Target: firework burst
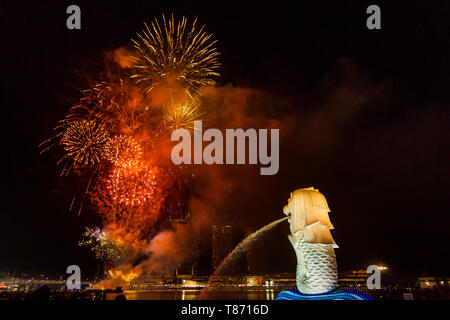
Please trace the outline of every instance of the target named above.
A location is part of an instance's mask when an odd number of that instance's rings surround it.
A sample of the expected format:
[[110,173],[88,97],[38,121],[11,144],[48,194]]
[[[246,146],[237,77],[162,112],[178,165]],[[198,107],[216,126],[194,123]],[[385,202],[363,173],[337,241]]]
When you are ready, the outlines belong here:
[[142,168],[136,168],[128,165],[128,163],[118,163],[107,178],[105,182],[108,193],[113,202],[117,206],[124,206],[128,208],[133,207],[139,207],[151,200],[157,186],[157,168],[146,166]]
[[105,155],[105,145],[109,137],[109,133],[104,126],[92,120],[89,121],[85,120],[80,121],[74,121],[68,126],[62,136],[61,143],[67,153],[63,158],[70,157],[74,163],[86,167],[91,167],[99,163]]
[[198,105],[193,102],[187,102],[187,103],[175,105],[166,111],[163,116],[165,123],[166,127],[170,130],[180,129],[180,128],[184,129],[193,130],[194,128],[194,121],[200,120],[204,120],[205,116],[205,112],[202,111]]
[[115,164],[119,163],[123,166],[127,164],[130,166],[137,165],[141,160],[143,156],[143,152],[142,148],[139,144],[134,138],[124,135],[118,135],[108,140],[105,146],[105,158],[109,161]]
[[94,120],[102,124],[112,132],[117,133],[124,131],[129,131],[139,125],[139,115],[143,113],[139,108],[144,109],[142,98],[137,92],[139,89],[130,85],[121,79],[109,82],[103,81],[98,83],[91,88],[81,91],[82,96],[78,104],[72,107],[65,119],[61,120],[59,125],[56,129],[66,126],[72,122],[82,120]]
[[133,58],[136,72],[131,77],[136,79],[138,84],[143,85],[147,93],[157,86],[162,85],[169,88],[181,85],[187,92],[188,96],[192,99],[200,87],[215,85],[214,77],[219,76],[216,70],[220,65],[217,58],[219,54],[214,46],[216,41],[211,40],[211,34],[207,34],[204,30],[204,26],[197,28],[197,19],[188,27],[188,20],[184,17],[179,21],[175,22],[173,15],[167,20],[162,14],[162,24],[155,18],[151,25],[145,24],[145,28],[138,34],[139,40],[132,40],[137,51]]
[[78,245],[90,248],[90,249],[98,260],[103,261],[108,264],[113,263],[121,259],[124,255],[124,251],[119,245],[116,241],[111,240],[107,239],[105,232],[103,232],[98,228],[86,228],[86,231],[82,235]]

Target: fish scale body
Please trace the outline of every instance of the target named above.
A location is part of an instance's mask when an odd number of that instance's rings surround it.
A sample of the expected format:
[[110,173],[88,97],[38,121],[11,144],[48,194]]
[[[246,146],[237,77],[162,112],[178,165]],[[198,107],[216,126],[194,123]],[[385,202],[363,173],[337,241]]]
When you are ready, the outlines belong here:
[[303,238],[303,231],[298,231],[295,235],[295,249],[297,256],[297,287],[299,291],[305,294],[316,294],[325,293],[335,289],[338,276],[336,258],[334,250],[331,245],[327,245],[312,243],[306,243]]

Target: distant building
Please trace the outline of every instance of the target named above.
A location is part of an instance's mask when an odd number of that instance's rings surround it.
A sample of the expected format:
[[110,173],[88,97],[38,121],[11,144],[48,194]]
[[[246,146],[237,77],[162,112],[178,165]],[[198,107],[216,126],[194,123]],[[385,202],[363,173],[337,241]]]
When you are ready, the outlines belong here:
[[447,277],[446,277],[424,276],[426,277],[419,277],[418,280],[419,284],[421,288],[430,288],[442,286],[450,286],[450,278],[448,277]]
[[339,272],[338,285],[340,287],[366,287],[367,285],[367,280],[370,275],[371,274],[368,274],[366,270],[352,270],[348,271],[345,271]]
[[[360,287],[367,288],[367,282],[368,278],[373,274],[371,273],[367,273],[367,270],[363,269],[355,269],[357,270],[339,271],[338,287],[344,288],[355,287]],[[381,282],[381,286],[387,286],[393,284],[393,279],[389,276],[388,267],[382,265],[378,265],[378,269],[381,273],[380,272]]]
[[212,265],[215,270],[231,251],[233,249],[232,236],[232,227],[227,225],[222,226],[212,226]]
[[189,205],[192,189],[192,181],[191,176],[184,174],[186,175],[181,175],[176,178],[170,193],[166,198],[165,203],[163,210],[165,210],[170,222],[175,223],[191,224],[191,213]]

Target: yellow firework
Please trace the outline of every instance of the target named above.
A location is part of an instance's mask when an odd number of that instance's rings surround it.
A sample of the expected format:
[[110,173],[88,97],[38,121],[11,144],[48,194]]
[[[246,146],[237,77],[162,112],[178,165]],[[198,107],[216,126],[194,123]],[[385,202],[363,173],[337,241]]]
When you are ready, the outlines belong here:
[[215,85],[214,77],[219,76],[216,70],[220,65],[218,58],[219,54],[214,46],[216,42],[211,39],[211,34],[207,34],[204,30],[204,26],[197,28],[197,19],[189,27],[185,16],[179,21],[175,22],[173,15],[168,19],[163,15],[161,24],[156,18],[150,25],[145,23],[145,28],[138,34],[139,40],[132,40],[137,51],[133,58],[136,73],[131,76],[137,79],[137,83],[143,85],[147,93],[160,84],[169,87],[181,86],[185,88],[190,98],[194,97],[200,87]]
[[175,105],[166,111],[163,115],[166,127],[170,130],[183,129],[194,130],[194,121],[200,120],[204,120],[205,116],[205,112],[202,111],[198,105],[192,102],[187,102],[187,103]]
[[84,166],[89,167],[99,163],[104,156],[105,146],[109,136],[109,133],[104,126],[92,120],[84,120],[80,121],[74,121],[68,126],[62,136],[61,143],[68,154],[62,158],[70,157],[73,161],[73,163]]

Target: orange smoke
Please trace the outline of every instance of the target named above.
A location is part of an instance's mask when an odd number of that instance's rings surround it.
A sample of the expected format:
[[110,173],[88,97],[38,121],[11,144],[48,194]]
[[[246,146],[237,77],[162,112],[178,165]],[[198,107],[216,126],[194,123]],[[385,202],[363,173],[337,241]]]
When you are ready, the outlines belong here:
[[192,250],[192,237],[185,225],[180,225],[176,224],[173,229],[164,230],[155,236],[152,240],[147,243],[141,242],[139,248],[142,254],[146,254],[146,258],[136,266],[129,264],[124,264],[112,269],[108,270],[109,279],[104,280],[95,285],[94,288],[105,289],[113,289],[117,287],[123,287],[129,285],[130,282],[141,276],[162,275],[168,276],[173,275],[178,265],[189,258]]
[[131,54],[126,48],[122,47],[113,51],[112,56],[113,54],[113,60],[117,63],[123,68],[131,68],[133,65],[133,60]]

